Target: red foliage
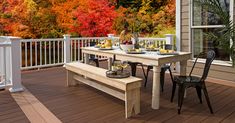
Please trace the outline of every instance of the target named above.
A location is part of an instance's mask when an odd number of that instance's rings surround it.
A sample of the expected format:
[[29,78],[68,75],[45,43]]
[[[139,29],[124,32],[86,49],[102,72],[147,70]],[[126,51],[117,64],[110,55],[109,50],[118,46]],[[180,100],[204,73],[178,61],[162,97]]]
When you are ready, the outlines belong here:
[[78,8],[76,12],[75,11],[76,22],[74,26],[72,27],[71,32],[75,32],[81,35],[82,36],[105,36],[109,33],[114,33],[116,32],[112,29],[113,21],[117,16],[117,13],[115,12],[115,8],[109,4],[108,0],[81,0]]

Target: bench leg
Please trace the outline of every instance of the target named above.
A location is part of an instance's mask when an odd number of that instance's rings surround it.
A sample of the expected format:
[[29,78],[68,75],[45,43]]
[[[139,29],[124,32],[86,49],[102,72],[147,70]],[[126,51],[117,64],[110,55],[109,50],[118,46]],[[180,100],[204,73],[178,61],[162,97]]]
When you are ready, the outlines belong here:
[[135,115],[139,113],[140,113],[140,88],[135,89],[126,91],[125,96],[125,112],[126,118],[131,117],[129,116]]
[[69,86],[73,86],[76,85],[75,81],[73,77],[74,77],[74,73],[68,70],[67,71],[67,84],[68,88]]

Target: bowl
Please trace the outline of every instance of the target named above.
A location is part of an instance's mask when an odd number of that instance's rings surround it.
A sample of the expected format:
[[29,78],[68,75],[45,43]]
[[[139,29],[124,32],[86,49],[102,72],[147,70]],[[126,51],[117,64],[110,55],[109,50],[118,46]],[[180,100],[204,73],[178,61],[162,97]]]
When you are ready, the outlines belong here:
[[128,51],[129,50],[134,49],[134,44],[120,44],[120,48],[124,51]]

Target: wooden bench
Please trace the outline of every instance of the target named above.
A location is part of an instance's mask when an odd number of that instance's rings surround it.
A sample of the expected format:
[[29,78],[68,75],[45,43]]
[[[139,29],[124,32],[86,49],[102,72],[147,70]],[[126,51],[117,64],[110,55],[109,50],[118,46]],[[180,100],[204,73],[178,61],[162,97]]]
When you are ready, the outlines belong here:
[[67,70],[67,86],[71,86],[77,84],[76,80],[83,83],[102,91],[122,100],[125,101],[125,114],[126,118],[139,113],[140,111],[140,93],[141,81],[143,80],[132,76],[127,78],[120,79],[108,78],[105,73],[108,70],[101,68],[95,67],[87,64],[81,63],[69,63],[65,65]]

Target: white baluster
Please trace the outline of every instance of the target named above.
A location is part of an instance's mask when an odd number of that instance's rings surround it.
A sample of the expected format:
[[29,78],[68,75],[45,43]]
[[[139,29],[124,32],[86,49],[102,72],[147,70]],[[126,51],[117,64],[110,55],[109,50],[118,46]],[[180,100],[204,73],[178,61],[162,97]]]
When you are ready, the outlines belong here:
[[32,67],[32,53],[33,55],[32,50],[32,42],[30,42],[30,67]]
[[54,61],[56,61],[55,54],[55,41],[53,41],[53,64],[57,63]]
[[40,67],[42,64],[42,44],[40,40]]
[[37,55],[37,43],[39,42],[35,41],[35,66],[39,65],[37,63],[37,58],[38,60]]
[[71,62],[72,59],[70,55],[71,54],[70,47],[71,42],[70,41],[70,35],[66,34],[68,35],[64,35],[64,63],[68,63]]

